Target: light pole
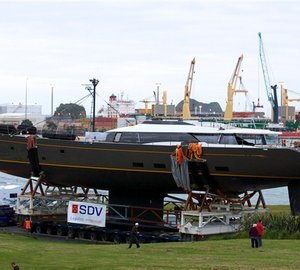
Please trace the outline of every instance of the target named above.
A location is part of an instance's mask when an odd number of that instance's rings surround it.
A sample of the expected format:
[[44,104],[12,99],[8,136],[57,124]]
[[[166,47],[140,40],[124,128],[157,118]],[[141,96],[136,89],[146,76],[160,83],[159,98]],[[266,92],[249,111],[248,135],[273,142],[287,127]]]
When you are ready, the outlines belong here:
[[50,84],[51,88],[51,117],[53,117],[53,94],[54,84]]
[[28,119],[27,118],[27,92],[28,88],[27,90],[28,86],[28,77],[26,77],[26,81],[25,92],[25,119],[24,120]]
[[92,127],[93,125],[92,131],[95,132],[95,114],[96,98],[96,87],[99,82],[99,80],[98,80],[94,78],[95,79],[90,79],[91,84],[92,82],[93,88],[93,94],[92,92],[93,100],[93,116]]

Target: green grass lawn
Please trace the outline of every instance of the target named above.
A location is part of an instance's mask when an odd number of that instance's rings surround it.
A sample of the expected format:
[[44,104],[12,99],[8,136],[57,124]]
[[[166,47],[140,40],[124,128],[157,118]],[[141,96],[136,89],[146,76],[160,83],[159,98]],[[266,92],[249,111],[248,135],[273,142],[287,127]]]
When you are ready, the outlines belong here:
[[289,214],[291,213],[290,206],[288,205],[268,205],[267,207],[272,214],[283,213]]
[[91,243],[58,242],[49,240],[43,240],[20,235],[4,233],[0,233],[0,269],[10,269],[10,263],[15,260],[19,265],[21,270],[48,269],[53,269],[57,270],[64,269],[118,269],[122,270],[137,269],[170,269],[174,270],[193,269],[225,270],[240,269],[244,270],[253,269],[261,269],[265,270],[278,269],[282,270],[285,269],[293,270],[299,269],[300,261],[300,240],[276,240],[264,239],[262,248],[254,249],[250,248],[250,239],[207,240],[198,242],[187,242],[142,244],[140,250],[134,246],[129,250],[127,244],[113,245],[107,245]]

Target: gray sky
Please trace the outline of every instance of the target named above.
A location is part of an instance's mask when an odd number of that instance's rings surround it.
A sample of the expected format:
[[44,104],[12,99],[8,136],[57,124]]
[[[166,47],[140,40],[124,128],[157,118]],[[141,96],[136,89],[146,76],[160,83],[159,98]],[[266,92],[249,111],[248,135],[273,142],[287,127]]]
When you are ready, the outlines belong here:
[[[138,108],[145,106],[137,101],[144,99],[153,99],[153,91],[157,89],[156,83],[160,83],[160,91],[168,90],[168,103],[176,104],[182,100],[184,89],[191,60],[196,57],[196,64],[191,97],[202,102],[218,101],[225,110],[227,91],[227,84],[230,79],[239,56],[243,53],[242,75],[245,88],[249,91],[248,100],[256,102],[259,97],[266,113],[270,115],[270,107],[267,97],[260,68],[257,33],[261,31],[268,60],[269,74],[273,83],[284,82],[288,89],[300,93],[299,65],[300,61],[300,1],[263,1],[169,0],[98,0],[32,1],[0,0],[0,103],[25,103],[26,77],[27,81],[28,103],[35,103],[43,105],[43,114],[49,114],[51,107],[51,88],[50,84],[54,84],[54,109],[61,103],[76,102],[88,93],[83,84],[89,83],[89,79],[96,78],[100,80],[97,90],[97,108],[104,104],[112,93],[120,96],[124,91],[124,98],[136,100]],[[239,94],[234,98],[235,110],[240,111],[244,110],[246,102],[244,95]],[[89,114],[91,107],[91,97],[82,104]],[[300,96],[290,92],[289,98],[299,98]],[[300,102],[290,103],[300,109]]]

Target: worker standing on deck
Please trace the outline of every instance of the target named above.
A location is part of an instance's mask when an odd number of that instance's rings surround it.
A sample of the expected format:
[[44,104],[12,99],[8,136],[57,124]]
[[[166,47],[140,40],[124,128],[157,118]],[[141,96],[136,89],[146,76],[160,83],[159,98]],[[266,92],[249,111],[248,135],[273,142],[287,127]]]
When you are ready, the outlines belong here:
[[184,155],[182,147],[179,143],[176,147],[175,154],[176,160],[179,166],[180,165],[182,164],[184,159]]
[[132,229],[130,234],[129,247],[127,248],[131,248],[133,242],[134,243],[135,241],[137,248],[140,248],[140,246],[138,238],[138,228],[139,224],[137,223],[136,222]]
[[27,138],[27,144],[28,158],[30,162],[32,170],[32,176],[34,176],[38,177],[41,171],[41,169],[39,163],[38,153],[37,149],[36,136],[36,130],[37,129],[33,128],[28,131],[29,135]]

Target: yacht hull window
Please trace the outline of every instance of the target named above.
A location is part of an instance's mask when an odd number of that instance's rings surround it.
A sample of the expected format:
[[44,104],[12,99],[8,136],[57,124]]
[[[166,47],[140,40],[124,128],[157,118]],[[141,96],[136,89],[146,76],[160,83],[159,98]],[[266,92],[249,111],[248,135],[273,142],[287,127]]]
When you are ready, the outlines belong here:
[[219,139],[220,135],[218,134],[195,134],[194,136],[196,137],[199,142],[204,142],[214,144],[218,144]]
[[145,133],[139,132],[141,133],[127,132],[119,132],[117,133],[111,133],[107,136],[106,141],[109,142],[130,143],[142,143],[140,144],[159,142],[173,142],[171,141],[182,142],[190,143],[193,142],[198,142],[198,141],[195,137],[190,134],[186,133],[149,133],[143,132]]
[[221,144],[237,144],[237,140],[234,134],[222,134],[219,142]]
[[189,143],[202,142],[210,144],[224,144],[237,145],[235,144],[244,145],[273,145],[278,144],[279,140],[278,134],[252,134],[240,133],[234,134],[198,133],[192,134],[194,133],[158,132],[113,132],[108,134],[106,138],[106,142],[125,143],[131,143],[146,144],[160,142],[176,142]]

